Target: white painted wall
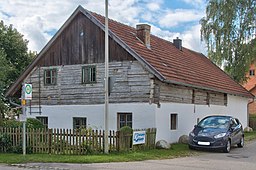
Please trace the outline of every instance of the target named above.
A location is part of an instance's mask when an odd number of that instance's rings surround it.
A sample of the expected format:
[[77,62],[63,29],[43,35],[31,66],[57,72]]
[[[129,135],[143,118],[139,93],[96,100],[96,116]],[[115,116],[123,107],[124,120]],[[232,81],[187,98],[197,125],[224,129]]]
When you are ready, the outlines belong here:
[[[163,139],[171,143],[177,142],[179,137],[185,133],[187,136],[197,122],[197,118],[203,119],[202,118],[208,115],[216,115],[218,114],[229,115],[239,118],[245,128],[247,125],[247,99],[242,97],[228,95],[228,102],[227,106],[207,105],[182,104],[178,103],[162,103],[159,109],[155,104],[141,103],[112,104],[109,105],[109,130],[117,130],[117,113],[126,113],[124,112],[132,113],[133,119],[133,129],[139,129],[157,127],[157,140]],[[48,117],[48,124],[49,128],[66,128],[70,129],[73,128],[73,117],[87,117],[87,126],[96,129],[104,129],[104,104],[99,105],[60,105],[52,106],[42,105],[42,115],[34,114],[30,115],[27,110],[27,117],[46,116]],[[178,114],[178,126],[177,130],[170,130],[170,113],[174,113]]]
[[[211,106],[205,105],[184,104],[174,103],[162,103],[160,108],[156,108],[156,118],[157,136],[157,140],[163,139],[171,143],[177,142],[180,136],[184,134],[188,135],[193,128],[193,127],[197,122],[197,118],[201,119],[206,116],[211,115],[230,115],[238,118],[242,122],[243,127],[247,127],[247,105],[248,99],[246,98],[236,96],[228,95],[228,102],[227,106],[209,105]],[[177,130],[170,130],[170,113],[178,113],[178,126]]]
[[[48,118],[48,128],[66,128],[70,129],[73,128],[73,117],[87,117],[87,126],[96,129],[104,129],[104,105],[102,104],[100,105],[60,105],[52,106],[42,105],[42,115],[34,114],[30,115],[27,108],[27,117],[45,116],[49,117]],[[109,130],[117,130],[117,113],[132,113],[133,119],[133,128],[137,129],[150,128],[155,127],[155,105],[150,105],[147,103],[140,103],[131,104],[109,104]]]

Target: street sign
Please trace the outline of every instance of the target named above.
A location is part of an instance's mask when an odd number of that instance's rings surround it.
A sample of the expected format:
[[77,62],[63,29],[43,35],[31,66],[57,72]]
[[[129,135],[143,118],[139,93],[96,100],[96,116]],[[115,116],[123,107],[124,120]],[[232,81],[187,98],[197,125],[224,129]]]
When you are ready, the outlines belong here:
[[27,100],[32,100],[32,84],[24,84],[24,89],[23,87],[24,91],[24,99]]

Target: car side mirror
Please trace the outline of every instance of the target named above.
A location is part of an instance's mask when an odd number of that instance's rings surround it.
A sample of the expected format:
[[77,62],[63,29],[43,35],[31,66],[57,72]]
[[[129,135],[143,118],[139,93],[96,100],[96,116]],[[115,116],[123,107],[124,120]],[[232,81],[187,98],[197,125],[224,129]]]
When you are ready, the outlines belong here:
[[194,128],[198,127],[196,126],[198,125],[194,125]]

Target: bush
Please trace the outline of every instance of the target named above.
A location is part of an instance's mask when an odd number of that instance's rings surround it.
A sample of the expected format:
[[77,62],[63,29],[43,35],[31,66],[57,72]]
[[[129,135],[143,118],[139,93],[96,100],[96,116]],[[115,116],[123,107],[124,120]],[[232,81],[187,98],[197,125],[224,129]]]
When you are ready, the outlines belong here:
[[36,129],[41,128],[46,128],[45,125],[41,124],[43,123],[37,119],[33,118],[28,118],[26,122],[26,127],[28,128],[32,128]]
[[[2,124],[0,126],[6,128],[22,128],[23,124],[22,122],[15,120],[3,120]],[[45,128],[45,125],[44,125],[38,120],[34,118],[28,118],[26,122],[26,127],[28,128],[32,128],[36,129],[39,128]]]
[[11,152],[12,141],[9,135],[5,133],[1,134],[0,135],[0,151],[5,152]]
[[119,130],[125,134],[132,134],[133,133],[133,129],[132,128],[128,126],[123,126],[125,127],[119,128],[121,129]]
[[252,114],[254,115],[249,115],[249,127],[250,127],[254,130],[256,130],[256,115]]

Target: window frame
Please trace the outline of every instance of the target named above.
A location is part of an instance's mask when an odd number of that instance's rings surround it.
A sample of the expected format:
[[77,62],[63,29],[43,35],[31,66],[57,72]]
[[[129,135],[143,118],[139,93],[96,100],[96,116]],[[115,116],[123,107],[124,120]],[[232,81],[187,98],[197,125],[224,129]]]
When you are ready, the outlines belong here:
[[255,69],[250,69],[249,72],[249,76],[255,76]]
[[[85,128],[86,130],[87,126],[87,117],[74,117],[72,118],[73,120],[73,129],[75,130],[76,129]],[[75,125],[75,120],[79,120],[79,125],[79,127],[77,127],[76,123]],[[82,121],[83,123],[81,124],[80,124]],[[83,124],[84,122],[85,123],[85,125]]]
[[[120,128],[124,127],[124,126],[128,126],[132,128],[133,126],[133,114],[130,112],[124,112],[126,113],[122,112],[118,112],[120,113],[117,113],[117,129],[120,130]],[[122,123],[125,123],[123,124],[125,125],[121,126],[121,116],[125,116],[125,120],[122,121]],[[128,120],[128,116],[131,116],[131,120]],[[128,125],[130,124],[131,126]]]
[[[48,127],[48,117],[46,116],[36,116],[36,119],[40,121],[47,129]],[[46,120],[46,124],[45,122]]]
[[170,120],[169,118],[170,122],[170,130],[177,130],[178,128],[178,114],[176,113],[171,113],[170,116]]
[[[97,82],[97,72],[96,65],[90,65],[86,66],[83,66],[82,69],[82,76],[81,78],[82,84],[93,84]],[[85,75],[85,74],[87,74],[87,81]],[[87,69],[87,73],[86,71]]]
[[[47,86],[56,85],[57,83],[57,69],[56,68],[52,68],[50,69],[45,69],[44,72],[44,85]],[[48,71],[50,72],[50,76],[49,77],[47,76],[46,75]],[[47,83],[47,79],[50,79],[50,83]],[[55,76],[53,76],[53,72],[55,72]],[[54,78],[55,78],[55,82],[53,82]]]

